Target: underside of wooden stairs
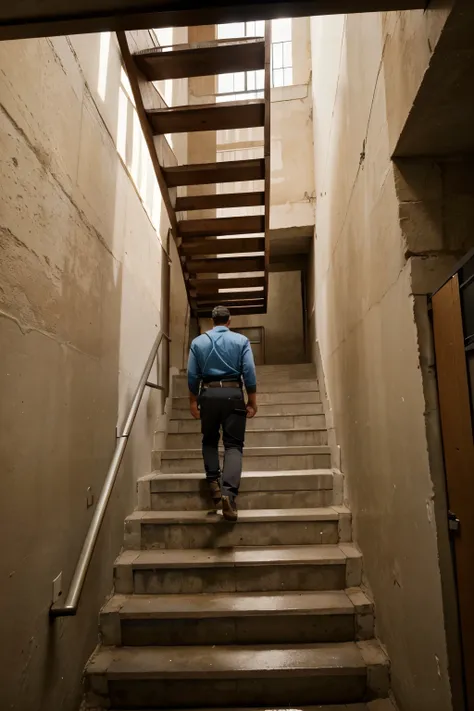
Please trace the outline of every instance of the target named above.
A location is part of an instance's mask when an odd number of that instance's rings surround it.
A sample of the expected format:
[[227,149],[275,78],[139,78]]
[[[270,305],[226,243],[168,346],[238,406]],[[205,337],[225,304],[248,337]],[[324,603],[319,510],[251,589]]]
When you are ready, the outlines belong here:
[[[226,305],[233,314],[257,314],[266,313],[268,294],[270,182],[270,69],[271,23],[265,23],[265,37],[209,41],[163,47],[154,45],[149,32],[119,32],[118,37],[142,129],[144,133],[177,247],[191,307],[196,316],[208,316],[215,303]],[[258,70],[264,71],[263,97],[242,101],[217,101],[217,95],[212,103],[168,107],[156,86],[156,82]],[[169,134],[244,129],[263,128],[261,157],[244,160],[216,160],[208,163],[179,165],[167,139]]]

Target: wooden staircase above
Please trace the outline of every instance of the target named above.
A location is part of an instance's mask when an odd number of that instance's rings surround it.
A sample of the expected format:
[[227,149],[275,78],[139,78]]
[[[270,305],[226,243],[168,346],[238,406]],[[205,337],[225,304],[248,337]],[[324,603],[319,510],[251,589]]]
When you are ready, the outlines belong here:
[[[207,316],[217,303],[228,306],[233,314],[264,313],[267,309],[269,257],[270,155],[270,71],[271,25],[267,21],[265,38],[249,38],[234,40],[218,40],[167,47],[153,47],[137,51],[136,33],[119,32],[118,37],[141,125],[147,142],[181,262],[190,304],[195,315]],[[245,101],[233,101],[168,107],[161,97],[157,99],[156,81],[215,75],[253,70],[265,70],[264,98]],[[166,134],[239,129],[264,127],[263,158],[178,165],[166,140]],[[263,181],[264,190],[220,193],[217,186],[229,183],[244,183],[250,181]],[[198,217],[196,213],[217,210],[230,211],[225,217]],[[198,195],[193,195],[193,186],[211,186],[208,192],[200,189]],[[242,209],[249,207],[249,214],[242,215]],[[262,208],[262,214],[253,214],[256,208]],[[239,208],[238,216],[231,213]]]

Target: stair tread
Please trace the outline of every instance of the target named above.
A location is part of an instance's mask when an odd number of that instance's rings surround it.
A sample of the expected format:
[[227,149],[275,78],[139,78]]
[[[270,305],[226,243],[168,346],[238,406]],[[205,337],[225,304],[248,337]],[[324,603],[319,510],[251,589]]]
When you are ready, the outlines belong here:
[[[307,707],[298,707],[298,711],[397,711],[389,699],[379,699],[376,703],[362,704],[356,704],[330,705]],[[231,708],[221,709],[211,708],[213,709],[199,709],[199,711],[248,711],[248,709],[235,709]],[[286,707],[279,708],[272,705],[272,711],[289,711]],[[267,711],[267,709],[257,709],[253,708],[252,711]],[[194,709],[184,709],[181,711],[197,711]],[[120,709],[120,711],[133,711],[129,709]],[[154,711],[151,709],[144,709],[141,711]],[[115,708],[110,711],[118,711]]]
[[282,613],[319,615],[328,614],[353,614],[357,611],[368,611],[372,609],[372,603],[359,588],[348,591],[283,592],[271,593],[231,593],[164,595],[114,595],[103,608],[102,614],[117,613],[125,619],[219,617],[242,615],[257,615],[261,614],[278,616]]
[[[271,429],[267,428],[263,429],[257,429],[247,430],[245,434],[264,434],[277,432],[282,434],[290,432],[290,433],[299,432],[316,432],[327,431],[327,426],[317,427],[311,426],[313,427],[297,427],[291,428]],[[168,434],[177,435],[182,435],[184,436],[189,435],[200,434],[200,432],[197,433],[171,432]]]
[[230,130],[263,126],[265,121],[265,102],[262,98],[243,101],[235,101],[201,104],[192,104],[147,110],[147,117],[155,135],[160,135],[168,133],[176,133],[212,130]]
[[[308,477],[317,475],[333,477],[333,469],[323,469],[293,470],[261,471],[245,471],[241,474],[243,479],[252,478],[262,479],[266,478],[296,476],[297,477],[303,476]],[[205,474],[201,473],[164,473],[156,471],[140,478],[141,481],[152,480],[181,480],[179,479],[191,480],[200,479],[205,480]]]
[[361,554],[355,545],[350,543],[332,545],[298,546],[241,547],[214,549],[171,549],[125,550],[116,559],[115,566],[130,565],[134,568],[189,568],[230,567],[272,565],[345,565],[348,558],[360,558]]
[[[295,455],[318,454],[330,454],[332,449],[327,445],[290,445],[288,446],[250,447],[245,447],[245,453],[247,457],[254,456],[280,456]],[[183,459],[202,458],[202,448],[185,448],[181,449],[169,448],[154,451],[160,451],[161,455],[164,459]]]
[[[257,492],[278,493],[304,491],[334,490],[334,474],[332,470],[326,469],[309,469],[301,471],[244,471],[242,475],[241,493]],[[164,493],[183,492],[201,493],[206,486],[206,478],[204,472],[186,473],[165,473],[156,471],[140,478],[138,482],[149,486],[151,491],[156,493],[160,492]],[[326,505],[333,504],[328,501]]]
[[265,195],[264,191],[254,191],[250,192],[226,193],[195,195],[177,197],[175,206],[177,212],[192,211],[196,210],[213,209],[237,208],[251,206],[263,207],[265,203]]
[[[293,417],[291,418],[314,417],[321,416],[321,413],[315,413],[311,414],[305,413],[301,415],[291,414],[284,414],[280,412],[266,413],[261,413],[258,411],[255,417],[257,421],[262,418],[273,418],[276,420],[284,418]],[[179,416],[172,415],[170,419],[171,421],[182,422],[192,419],[191,414],[184,410],[180,412]],[[276,430],[268,428],[267,429],[261,430],[254,429],[249,431],[281,431],[280,429]],[[299,428],[290,428],[292,432],[296,429],[305,431],[307,429],[303,427]],[[327,427],[313,428],[312,429],[327,429]],[[199,421],[195,422],[199,425]]]
[[[320,521],[338,521],[341,516],[351,514],[348,508],[335,506],[331,507],[305,508],[301,509],[253,509],[240,511],[237,523],[272,522],[290,522],[305,521],[309,522]],[[150,524],[207,524],[223,521],[222,514],[211,511],[202,510],[188,511],[175,511],[137,510],[127,517],[125,521],[139,521]]]
[[[345,675],[349,670],[352,674],[365,675],[367,671],[367,663],[364,657],[364,643],[345,642],[339,643],[308,644],[288,646],[267,645],[174,647],[101,647],[92,658],[87,669],[87,674],[105,674],[110,679],[124,677],[137,678],[200,678],[203,674],[207,678],[251,678],[292,676]],[[380,651],[380,663],[384,659]]]
[[[369,704],[361,703],[334,705],[296,707],[298,711],[397,711],[389,699],[378,699],[375,701],[367,703]],[[248,709],[236,708],[224,708],[199,709],[199,711],[248,711]],[[287,707],[280,707],[272,705],[272,711],[288,711]],[[252,711],[269,711],[265,708],[252,708]],[[182,711],[198,711],[193,709],[182,709]],[[122,709],[119,711],[132,711],[129,709]],[[143,711],[153,711],[150,709],[143,709]],[[110,711],[116,711],[114,708]]]
[[142,51],[134,54],[134,60],[149,81],[159,81],[169,79],[214,75],[231,71],[245,71],[263,69],[265,59],[264,38],[245,38],[228,41],[214,40],[191,44],[178,44],[164,49],[160,47]]
[[199,184],[199,185],[246,181],[261,180],[265,179],[265,160],[261,158],[242,160],[211,162],[200,164],[193,164],[165,167],[163,173],[168,187],[174,187]]

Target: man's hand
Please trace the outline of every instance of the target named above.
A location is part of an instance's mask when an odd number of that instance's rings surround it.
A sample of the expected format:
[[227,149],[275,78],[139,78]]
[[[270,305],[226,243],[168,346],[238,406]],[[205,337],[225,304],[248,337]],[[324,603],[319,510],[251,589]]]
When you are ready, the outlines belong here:
[[249,394],[248,398],[248,402],[246,407],[247,413],[247,418],[249,419],[253,418],[256,414],[258,410],[256,397],[256,393],[252,393],[254,394]]
[[190,410],[191,414],[194,419],[199,420],[200,418],[200,413],[197,398],[194,394],[190,392]]

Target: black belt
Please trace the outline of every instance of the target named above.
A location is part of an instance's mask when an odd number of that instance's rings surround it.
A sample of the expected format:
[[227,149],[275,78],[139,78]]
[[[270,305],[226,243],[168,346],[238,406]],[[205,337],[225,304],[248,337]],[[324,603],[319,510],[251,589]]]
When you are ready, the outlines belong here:
[[236,381],[227,381],[215,381],[204,383],[203,382],[202,389],[213,388],[242,388],[241,383]]

